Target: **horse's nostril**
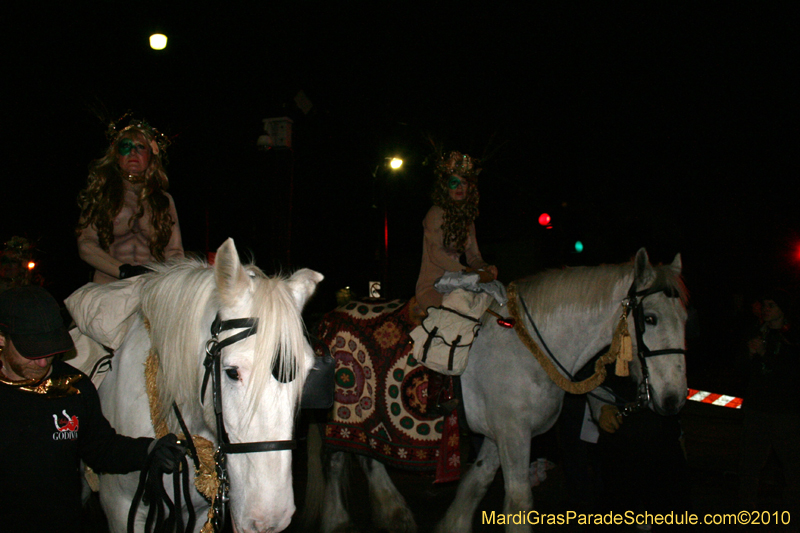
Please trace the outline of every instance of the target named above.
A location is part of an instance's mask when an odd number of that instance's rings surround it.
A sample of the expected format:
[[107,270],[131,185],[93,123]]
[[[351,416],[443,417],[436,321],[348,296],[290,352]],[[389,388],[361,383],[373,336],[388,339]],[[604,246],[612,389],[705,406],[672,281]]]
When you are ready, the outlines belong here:
[[252,528],[247,531],[252,531],[252,533],[273,533],[278,530],[275,527],[266,525],[266,523],[258,520],[254,520],[252,524]]
[[675,395],[671,395],[666,397],[662,403],[662,409],[664,415],[672,415],[677,414],[682,404],[681,399]]

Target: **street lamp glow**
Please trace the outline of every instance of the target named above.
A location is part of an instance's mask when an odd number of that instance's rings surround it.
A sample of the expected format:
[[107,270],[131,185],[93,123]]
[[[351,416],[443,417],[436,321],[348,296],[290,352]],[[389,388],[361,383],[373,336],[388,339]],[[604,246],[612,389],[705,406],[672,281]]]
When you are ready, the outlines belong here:
[[157,33],[150,36],[149,40],[151,48],[155,50],[163,50],[167,45],[167,38],[165,35]]
[[392,169],[396,170],[400,168],[403,164],[403,160],[395,157],[391,159],[389,164]]

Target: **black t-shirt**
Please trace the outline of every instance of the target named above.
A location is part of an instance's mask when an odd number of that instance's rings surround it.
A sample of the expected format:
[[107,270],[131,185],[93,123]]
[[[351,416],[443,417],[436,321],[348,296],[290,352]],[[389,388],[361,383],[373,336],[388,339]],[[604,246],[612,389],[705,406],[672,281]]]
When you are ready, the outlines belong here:
[[65,363],[56,361],[53,365],[50,378],[54,380],[68,376],[81,376],[71,385],[80,392],[55,398],[0,383],[0,419],[5,426],[0,442],[0,454],[3,464],[0,468],[0,497],[2,508],[0,512],[0,530],[12,532],[66,532],[81,531],[81,474],[78,463],[81,459],[98,472],[123,473],[142,469],[151,438],[131,438],[118,435],[103,415],[96,389],[87,376]]

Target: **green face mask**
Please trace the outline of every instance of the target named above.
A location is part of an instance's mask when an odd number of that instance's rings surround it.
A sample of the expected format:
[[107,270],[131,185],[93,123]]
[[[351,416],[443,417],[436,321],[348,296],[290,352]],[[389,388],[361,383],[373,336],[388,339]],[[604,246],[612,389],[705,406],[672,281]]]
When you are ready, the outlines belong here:
[[145,145],[139,142],[135,142],[131,139],[127,138],[120,141],[117,145],[117,149],[119,154],[123,156],[129,155],[132,151],[136,150],[140,154],[146,152],[147,148]]
[[457,176],[453,175],[454,176],[451,176],[448,182],[448,188],[454,190],[458,188],[462,183],[465,187],[467,185],[466,182],[463,182],[462,179]]

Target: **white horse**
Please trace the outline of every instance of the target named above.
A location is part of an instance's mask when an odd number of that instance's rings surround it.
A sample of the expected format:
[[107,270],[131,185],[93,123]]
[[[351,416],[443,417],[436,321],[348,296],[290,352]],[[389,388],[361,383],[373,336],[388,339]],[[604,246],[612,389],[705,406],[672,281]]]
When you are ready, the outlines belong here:
[[[542,348],[542,339],[565,371],[573,375],[604,347],[610,345],[619,319],[629,303],[633,316],[628,322],[634,352],[657,357],[634,357],[630,367],[632,376],[643,384],[649,396],[644,399],[650,408],[661,414],[676,414],[684,404],[687,394],[684,329],[687,315],[685,309],[686,292],[680,276],[681,260],[678,254],[671,265],[651,266],[645,249],[640,249],[632,264],[579,267],[544,272],[516,283],[521,309],[521,319],[525,328]],[[527,513],[534,508],[529,471],[531,438],[550,430],[560,413],[565,392],[555,384],[513,330],[500,326],[495,318],[484,315],[481,332],[471,350],[469,363],[461,379],[467,421],[471,429],[486,436],[477,460],[461,480],[455,499],[437,527],[437,533],[469,533],[472,529],[473,515],[500,467],[503,471],[505,498],[502,514]],[[390,509],[381,513],[394,518],[387,525],[390,531],[414,532],[417,528],[403,498],[392,483],[383,465],[371,459],[360,458],[371,485],[370,491],[373,501],[379,498],[384,502],[376,505]],[[330,467],[329,483],[322,506],[322,530],[326,533],[352,530],[349,517],[341,505],[342,499],[329,487],[342,485],[337,475],[344,469],[334,460]],[[506,524],[506,531],[530,531],[531,525]],[[318,502],[309,503],[312,511]]]
[[[128,332],[114,359],[114,366],[99,390],[104,413],[118,433],[136,436],[155,435],[146,387],[145,362],[151,350],[158,355],[157,401],[170,432],[183,433],[171,408],[173,402],[178,406],[190,432],[218,444],[220,440],[215,417],[213,386],[203,387],[206,350],[215,318],[223,321],[218,340],[221,348],[219,392],[229,443],[291,441],[300,396],[307,373],[313,364],[313,353],[305,338],[301,310],[323,275],[304,268],[288,278],[268,277],[253,265],[241,265],[233,240],[229,239],[218,249],[213,269],[203,261],[188,259],[165,265],[156,265],[142,285],[140,317]],[[279,532],[287,527],[295,510],[292,487],[291,450],[247,453],[233,452],[227,458],[232,523],[237,532]],[[130,505],[137,487],[138,473],[123,475],[100,475],[100,497],[112,532],[125,532]],[[203,525],[210,504],[193,488],[191,502],[198,518],[197,530]],[[136,532],[142,529],[147,508],[141,504],[136,518]],[[225,341],[244,331],[243,338],[226,346]],[[226,321],[250,318],[247,326],[234,322],[225,327]],[[165,483],[168,493],[172,494],[171,483]]]

